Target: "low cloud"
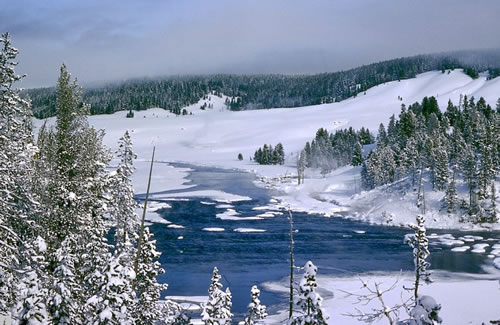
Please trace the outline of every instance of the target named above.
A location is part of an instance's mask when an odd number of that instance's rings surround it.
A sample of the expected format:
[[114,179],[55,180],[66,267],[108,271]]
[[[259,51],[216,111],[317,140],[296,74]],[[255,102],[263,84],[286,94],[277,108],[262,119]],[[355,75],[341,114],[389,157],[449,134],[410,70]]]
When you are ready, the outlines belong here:
[[19,72],[29,74],[23,82],[24,87],[55,85],[60,64],[65,62],[73,74],[83,83],[110,81],[138,77],[178,74],[237,73],[307,73],[335,71],[390,58],[425,53],[463,49],[500,47],[500,20],[496,18],[500,8],[500,1],[432,0],[408,1],[395,0],[379,1],[300,1],[296,0],[258,1],[194,1],[97,1],[26,1],[20,0],[3,5],[0,14],[0,31],[10,31],[14,45],[21,50]]

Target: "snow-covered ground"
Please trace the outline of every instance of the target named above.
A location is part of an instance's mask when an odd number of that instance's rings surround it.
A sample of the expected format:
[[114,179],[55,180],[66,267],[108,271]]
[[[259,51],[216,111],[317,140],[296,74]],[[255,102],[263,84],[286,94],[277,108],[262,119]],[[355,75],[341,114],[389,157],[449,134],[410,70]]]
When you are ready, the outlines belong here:
[[[249,198],[219,191],[188,191],[193,185],[186,178],[190,169],[173,167],[166,162],[186,162],[192,164],[244,170],[256,173],[260,185],[279,189],[282,194],[268,206],[262,207],[263,213],[255,218],[272,217],[278,205],[286,205],[293,209],[330,215],[348,211],[350,216],[369,222],[402,225],[415,221],[414,193],[402,195],[396,184],[368,192],[361,192],[359,171],[358,167],[343,167],[324,177],[315,171],[307,170],[305,184],[296,185],[295,156],[314,135],[318,128],[323,127],[330,131],[351,126],[357,129],[363,126],[375,132],[381,122],[386,123],[391,114],[399,114],[401,104],[411,104],[427,96],[436,96],[442,110],[450,99],[457,104],[461,93],[478,98],[483,96],[492,107],[500,95],[500,78],[488,81],[483,77],[473,80],[457,69],[449,73],[431,72],[422,74],[413,79],[392,82],[377,86],[353,98],[337,103],[305,107],[233,112],[225,110],[224,97],[210,96],[214,109],[199,110],[204,100],[187,108],[192,115],[176,116],[160,108],[137,112],[133,119],[125,118],[125,111],[109,115],[92,116],[88,119],[93,126],[106,131],[105,144],[115,150],[119,139],[126,130],[130,131],[138,157],[133,183],[137,193],[145,193],[152,147],[157,147],[151,187],[152,193],[170,190],[184,190],[183,194],[157,194],[156,199],[177,200],[191,196],[199,196],[226,203],[219,218],[243,218],[228,203]],[[436,283],[425,287],[421,292],[433,295],[443,305],[442,316],[447,324],[473,324],[499,318],[500,285],[496,274],[484,279],[452,278],[438,277]],[[331,324],[359,324],[353,319],[341,315],[353,311],[352,301],[343,298],[339,290],[356,291],[360,284],[356,278],[332,278],[319,276],[319,282],[326,300],[324,304],[331,316]],[[488,253],[500,269],[499,244],[484,245],[488,240],[481,241],[473,237],[453,238],[433,238],[450,244],[450,248],[458,252],[470,250]],[[256,149],[266,143],[274,146],[279,142],[283,143],[286,154],[286,163],[282,166],[262,166],[250,161]],[[439,228],[462,228],[457,220],[441,217],[438,204],[441,193],[435,192],[426,196],[429,203],[428,226]],[[165,203],[149,206],[147,216],[148,222],[161,222],[177,227],[154,213],[156,209],[170,207]],[[378,275],[367,278],[388,283],[394,279],[395,275]],[[260,228],[238,228],[239,232],[259,232]],[[225,231],[224,227],[205,227],[204,231]],[[284,284],[275,283],[268,286],[282,291]],[[400,295],[396,294],[388,300],[394,303]],[[243,162],[237,159],[238,152],[244,156]],[[42,121],[35,120],[35,126],[40,126]],[[278,322],[279,315],[271,318]]]
[[[454,274],[450,279],[449,274],[435,274],[433,278],[435,283],[422,286],[420,290],[421,295],[430,295],[442,306],[440,314],[444,324],[461,325],[471,324],[478,325],[482,323],[487,324],[492,320],[500,319],[498,304],[500,300],[500,284],[498,280],[500,274],[496,273],[482,276],[463,274]],[[379,283],[381,290],[389,289],[396,281],[398,285],[384,296],[385,303],[390,307],[400,304],[411,296],[411,292],[406,291],[402,287],[411,288],[413,279],[411,274],[372,274],[359,277],[344,277],[318,276],[319,293],[324,297],[323,306],[330,316],[329,324],[356,325],[362,324],[356,319],[347,315],[357,313],[356,308],[367,313],[371,312],[371,308],[380,309],[380,302],[376,299],[367,305],[356,304],[357,298],[347,296],[346,292],[357,294],[368,293],[362,287],[361,279],[367,283],[370,288],[374,289],[374,282]],[[285,293],[289,291],[286,279],[281,282],[265,284],[266,289]],[[287,311],[286,310],[271,316],[266,322],[270,324],[282,324],[287,315]],[[387,318],[383,318],[372,324],[388,324]],[[407,318],[405,311],[401,310],[401,320]]]
[[[402,225],[412,222],[416,213],[414,193],[407,193],[403,196],[397,188],[387,187],[368,192],[361,192],[359,168],[345,167],[334,171],[325,177],[313,170],[307,170],[305,184],[297,186],[294,179],[296,154],[314,135],[318,128],[323,127],[330,131],[351,126],[355,128],[366,127],[375,132],[381,122],[386,123],[391,114],[399,114],[401,105],[421,101],[424,96],[436,96],[441,108],[445,108],[449,99],[457,104],[461,94],[478,98],[482,96],[494,107],[500,95],[500,78],[487,81],[484,76],[474,80],[458,70],[447,72],[430,72],[419,75],[415,78],[382,84],[343,102],[304,107],[232,112],[225,109],[224,97],[210,96],[210,101],[203,100],[186,108],[193,115],[177,116],[162,109],[154,109],[136,112],[134,118],[125,118],[125,111],[109,115],[92,116],[88,119],[94,127],[106,130],[105,143],[113,149],[117,147],[117,141],[126,130],[130,131],[138,154],[137,169],[133,182],[137,193],[145,193],[150,159],[153,146],[157,146],[151,191],[155,192],[193,187],[185,178],[190,169],[184,168],[175,168],[163,162],[187,162],[193,164],[245,170],[256,173],[261,179],[260,184],[280,190],[283,194],[279,199],[292,209],[334,215],[339,212],[350,210],[351,216],[369,222]],[[249,161],[256,149],[266,143],[275,145],[279,142],[283,143],[286,153],[286,163],[282,166],[265,166]],[[457,218],[441,218],[439,201],[444,193],[427,191],[428,208],[427,225],[436,228],[461,228]],[[205,193],[161,194],[162,200],[179,196],[201,196],[227,202],[237,199],[233,194],[206,190]],[[213,108],[204,110],[198,108],[205,102],[213,103]],[[243,162],[237,159],[238,153],[243,153]],[[42,121],[35,121],[35,125],[40,125]]]

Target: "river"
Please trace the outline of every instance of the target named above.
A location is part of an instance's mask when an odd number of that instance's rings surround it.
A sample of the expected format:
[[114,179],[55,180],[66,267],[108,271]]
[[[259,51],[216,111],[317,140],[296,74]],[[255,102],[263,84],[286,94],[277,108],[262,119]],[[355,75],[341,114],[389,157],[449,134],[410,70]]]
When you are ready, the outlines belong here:
[[[222,274],[224,287],[229,286],[233,296],[233,310],[236,319],[241,319],[250,300],[250,289],[252,285],[281,280],[287,276],[289,271],[289,226],[287,213],[260,220],[223,220],[216,218],[216,214],[225,212],[230,206],[205,198],[190,198],[186,200],[167,201],[172,207],[159,210],[160,216],[175,224],[182,225],[182,229],[169,228],[166,224],[155,223],[150,226],[157,240],[157,247],[162,253],[160,261],[167,272],[158,279],[169,284],[166,294],[170,296],[203,296],[207,294],[213,267],[217,266]],[[294,212],[295,265],[302,266],[309,258],[317,265],[320,274],[350,275],[373,271],[413,271],[412,251],[403,241],[405,234],[412,232],[406,228],[372,225],[349,219]],[[188,167],[192,169],[187,179],[197,186],[185,190],[160,192],[164,194],[187,192],[210,189],[251,197],[251,200],[229,203],[242,217],[255,216],[267,211],[252,209],[269,205],[274,193],[254,185],[255,176],[245,172],[180,164],[173,164],[177,167]],[[451,272],[483,273],[482,265],[488,260],[487,255],[468,252],[452,252],[449,247],[431,241],[431,268]],[[287,298],[280,294],[262,289],[261,300],[273,312],[287,303]],[[235,232],[236,228],[255,228],[265,231],[247,233]],[[473,233],[478,236],[500,238],[499,233]],[[203,231],[208,227],[225,228],[222,232]],[[428,233],[444,234],[450,231],[428,230]],[[453,236],[463,236],[462,232],[454,231]],[[140,200],[144,195],[137,195]]]

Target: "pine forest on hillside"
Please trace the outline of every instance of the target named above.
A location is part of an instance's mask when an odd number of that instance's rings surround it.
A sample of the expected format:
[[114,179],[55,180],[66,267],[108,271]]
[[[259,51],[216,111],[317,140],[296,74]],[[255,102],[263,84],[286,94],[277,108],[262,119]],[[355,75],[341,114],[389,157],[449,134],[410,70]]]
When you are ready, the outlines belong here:
[[[166,45],[155,38],[167,29],[144,32],[160,23],[148,10],[148,23],[135,20],[150,3],[123,4],[116,8],[116,20],[96,14],[88,15],[87,3],[77,7],[79,18],[67,18],[73,24],[51,49],[55,60],[69,56],[60,66],[55,87],[23,89],[22,71],[53,68],[52,62],[39,62],[26,53],[25,30],[45,42],[67,25],[61,17],[54,20],[61,25],[47,31],[37,15],[36,33],[21,21],[0,14],[16,30],[14,42],[7,31],[0,36],[0,324],[9,325],[303,325],[354,324],[425,325],[500,324],[499,302],[500,238],[500,49],[453,50],[386,60],[375,51],[368,57],[378,62],[336,72],[287,74],[283,73],[225,74],[212,55],[243,50],[250,56],[223,64],[239,66],[258,59],[243,27],[248,19],[229,15],[231,9],[219,5],[194,16],[201,21],[186,33],[180,3],[172,6],[177,16],[164,18],[179,37]],[[159,50],[164,63],[172,51],[190,63],[218,66],[214,74],[184,74],[139,79],[136,68],[156,65],[154,50]],[[96,66],[80,60],[102,49],[119,63],[125,47],[134,49],[132,56],[123,55],[131,77],[105,84],[102,80],[119,80],[105,59]],[[227,12],[224,30],[236,19],[238,23],[231,32],[245,40],[244,46],[203,24],[204,17]],[[83,68],[103,74],[91,87],[82,88],[72,72]],[[285,38],[269,37],[285,51],[295,52]],[[200,45],[190,39],[199,33],[214,38]],[[70,17],[74,4],[61,4],[60,12]],[[153,38],[158,48],[148,48],[140,37]],[[355,19],[364,28],[372,23],[360,16]],[[40,18],[53,10],[49,4],[40,11]],[[362,51],[356,47],[344,50],[351,56]],[[133,31],[119,27],[125,22],[133,25]],[[309,30],[303,30],[308,40],[315,38]],[[19,36],[22,52],[13,46]],[[184,43],[196,43],[195,50],[186,48]],[[222,39],[226,47],[211,46]],[[276,56],[286,68],[288,59]],[[112,40],[121,46],[106,48]],[[292,28],[295,20],[279,27]],[[274,36],[263,23],[259,28]],[[45,50],[37,42],[34,52]],[[387,53],[407,53],[388,48]],[[372,32],[373,44],[381,41]],[[276,52],[261,50],[267,57]],[[95,33],[106,25],[106,33]],[[71,47],[72,55],[61,48]]]

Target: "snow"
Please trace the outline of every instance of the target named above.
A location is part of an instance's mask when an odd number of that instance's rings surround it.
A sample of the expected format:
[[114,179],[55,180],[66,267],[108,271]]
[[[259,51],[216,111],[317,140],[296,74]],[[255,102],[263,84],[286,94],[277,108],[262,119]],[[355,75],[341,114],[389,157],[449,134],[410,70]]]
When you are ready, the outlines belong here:
[[225,212],[216,214],[216,217],[223,220],[229,219],[230,221],[231,217],[233,217],[238,215],[240,214],[233,209],[227,209]]
[[174,224],[170,224],[166,227],[176,229],[184,229],[185,227],[181,225]]
[[[433,277],[434,283],[422,286],[419,290],[421,295],[428,295],[434,298],[438,304],[443,305],[440,314],[444,324],[474,324],[489,323],[489,321],[498,319],[498,301],[500,301],[500,286],[498,282],[498,273],[489,275],[472,277],[465,274],[436,273]],[[329,324],[356,325],[362,324],[356,319],[345,315],[356,312],[355,307],[368,313],[372,308],[379,308],[377,299],[368,305],[354,304],[356,298],[346,296],[345,292],[358,293],[363,293],[362,284],[358,277],[344,277],[322,276],[317,276],[318,284],[318,291],[324,299],[323,305],[330,317]],[[385,302],[390,306],[401,302],[401,292],[406,299],[410,293],[403,291],[403,286],[411,289],[413,278],[411,274],[373,274],[360,276],[366,282],[373,287],[375,281],[381,284],[382,290],[390,287],[399,277],[400,281],[394,290],[384,295]],[[288,291],[287,278],[279,282],[264,283],[266,290],[281,292],[285,295]],[[271,316],[267,319],[267,324],[282,324],[287,315],[287,309]],[[374,325],[387,324],[387,320],[383,318]],[[500,270],[500,258],[497,258],[498,267]],[[402,311],[403,317],[406,312]]]
[[260,233],[265,232],[267,231],[263,229],[249,228],[237,228],[233,229],[234,232],[247,233]]
[[258,213],[257,217],[262,218],[270,218],[275,216],[277,214],[270,212],[267,212],[259,214]]
[[[157,213],[148,209],[146,209],[146,211],[145,220],[151,223],[155,223],[170,224],[171,222],[167,220],[162,217]],[[139,209],[137,209],[136,212],[141,216],[143,212],[143,209],[141,208]]]
[[217,207],[215,208],[222,209],[227,209],[234,208],[234,206],[229,204],[220,204],[215,206]]
[[[314,135],[317,129],[322,127],[330,131],[351,126],[355,128],[368,127],[373,133],[381,122],[386,123],[391,114],[399,114],[402,103],[408,105],[421,100],[425,96],[436,96],[441,108],[445,109],[449,98],[457,104],[461,94],[477,97],[483,96],[493,107],[500,93],[500,77],[489,81],[483,76],[473,80],[460,70],[443,73],[437,71],[421,74],[412,79],[390,82],[374,87],[355,97],[340,102],[314,106],[233,112],[225,110],[224,97],[210,96],[214,109],[200,110],[203,100],[187,108],[194,115],[176,116],[163,109],[153,109],[137,112],[135,118],[125,118],[127,111],[89,117],[89,121],[95,128],[106,130],[105,143],[114,150],[117,146],[117,141],[126,130],[130,131],[138,157],[133,183],[136,193],[145,193],[152,147],[156,145],[156,152],[151,191],[156,198],[173,198],[202,197],[225,203],[229,203],[247,198],[219,191],[196,191],[179,193],[161,194],[156,192],[171,190],[185,190],[194,187],[186,178],[189,168],[175,168],[166,162],[184,162],[192,164],[250,171],[258,175],[262,186],[279,190],[282,194],[276,196],[282,205],[298,211],[312,212],[332,216],[348,211],[351,217],[371,223],[398,225],[405,225],[413,221],[416,211],[413,193],[408,193],[401,201],[401,193],[392,186],[364,193],[360,189],[359,167],[347,167],[341,168],[324,177],[313,171],[307,169],[305,184],[298,186],[293,178],[296,174],[295,161],[296,154]],[[271,166],[258,165],[249,160],[256,149],[266,143],[283,143],[286,154],[286,164]],[[428,191],[429,211],[426,216],[427,226],[438,228],[464,228],[455,218],[442,218],[437,204],[442,197],[442,193]],[[467,226],[471,229],[500,229],[500,225]],[[34,125],[38,128],[44,121],[35,120]],[[237,158],[239,152],[244,158],[241,162]],[[47,124],[55,123],[52,117]]]
[[[171,207],[171,205],[165,202],[152,201],[148,201],[148,204],[146,210],[145,220],[149,222],[150,223],[154,223],[171,224],[171,222],[165,219],[159,215],[158,211],[162,209],[172,208]],[[143,212],[143,203],[138,206],[135,212],[140,216],[142,216]]]
[[217,218],[218,218],[222,220],[241,221],[261,220],[263,219],[262,217],[258,216],[240,217],[232,215],[225,215],[219,216],[219,214]]
[[[366,192],[361,191],[359,167],[342,167],[325,176],[314,170],[307,170],[305,184],[296,185],[296,155],[321,127],[331,132],[340,128],[352,127],[358,129],[363,126],[375,132],[382,121],[385,125],[392,114],[398,115],[402,104],[410,105],[426,96],[437,96],[440,108],[444,110],[450,98],[456,105],[462,93],[477,99],[482,96],[493,107],[500,94],[500,78],[487,81],[483,76],[473,80],[458,69],[449,73],[427,72],[412,79],[390,82],[370,89],[354,98],[335,103],[304,107],[232,112],[225,110],[224,97],[211,96],[214,109],[198,110],[204,100],[187,108],[194,115],[176,116],[163,109],[153,109],[137,112],[135,118],[125,118],[127,111],[89,117],[90,124],[106,132],[104,143],[114,151],[119,139],[129,129],[138,156],[133,182],[135,193],[145,193],[153,145],[156,149],[151,186],[152,199],[181,200],[200,197],[227,204],[251,198],[221,191],[193,190],[196,185],[187,180],[190,169],[171,166],[168,162],[179,162],[252,172],[258,176],[257,185],[279,191],[270,205],[253,208],[263,213],[250,218],[222,212],[222,217],[252,220],[275,216],[282,207],[334,216],[347,211],[352,218],[371,223],[394,225],[406,225],[414,222],[417,212],[414,192],[401,195],[405,181]],[[441,314],[445,324],[476,324],[498,318],[497,307],[500,296],[497,273],[495,280],[471,278],[434,277],[435,283],[422,288],[422,294],[432,295],[443,307]],[[352,301],[343,298],[340,289],[351,291],[358,290],[360,286],[358,278],[342,278],[324,277],[320,275],[318,281],[331,324],[360,324],[356,320],[342,315],[353,311]],[[451,229],[464,228],[471,230],[483,229],[500,231],[500,225],[463,226],[454,218],[448,218],[440,210],[443,192],[432,192],[429,187],[426,191],[428,210],[426,217],[428,227]],[[286,160],[285,165],[263,166],[250,161],[256,149],[266,143],[276,145],[279,141],[284,145]],[[483,241],[483,237],[467,235],[456,238],[450,235],[430,235],[436,242],[455,252],[471,250],[463,244]],[[150,202],[146,216],[147,221],[169,224],[174,229],[178,227],[157,214],[157,210],[170,206]],[[489,254],[495,256],[490,263],[500,270],[499,244],[494,244]],[[368,279],[391,283],[397,275],[377,275]],[[203,231],[224,232],[222,227],[205,227]],[[489,247],[479,243],[473,248],[478,252]],[[406,277],[403,284],[411,288],[411,277]],[[399,289],[390,299],[395,303],[399,297]],[[287,292],[286,283],[274,285]],[[35,120],[34,125],[39,128],[45,121]],[[241,152],[244,158],[241,162],[236,157]],[[214,205],[218,203],[201,201],[205,205]],[[47,121],[52,126],[56,119],[52,118]],[[205,302],[207,297],[201,297],[198,302]],[[274,316],[276,323],[280,323],[278,316]],[[111,163],[116,166],[116,160]]]
[[477,244],[473,245],[473,250],[472,248],[471,252],[476,253],[485,253],[485,249],[490,245],[488,244]]
[[490,254],[496,256],[500,256],[500,249],[494,249],[490,251]]
[[465,252],[470,249],[470,246],[462,246],[458,247],[455,247],[451,249],[451,251],[456,252]]
[[216,190],[199,190],[197,191],[178,192],[172,193],[167,193],[155,194],[151,195],[152,198],[157,199],[181,198],[196,197],[210,198],[216,201],[221,202],[230,202],[247,201],[252,199],[250,197],[238,195]]
[[206,227],[202,229],[203,231],[210,232],[221,232],[225,231],[225,229],[220,227]]

